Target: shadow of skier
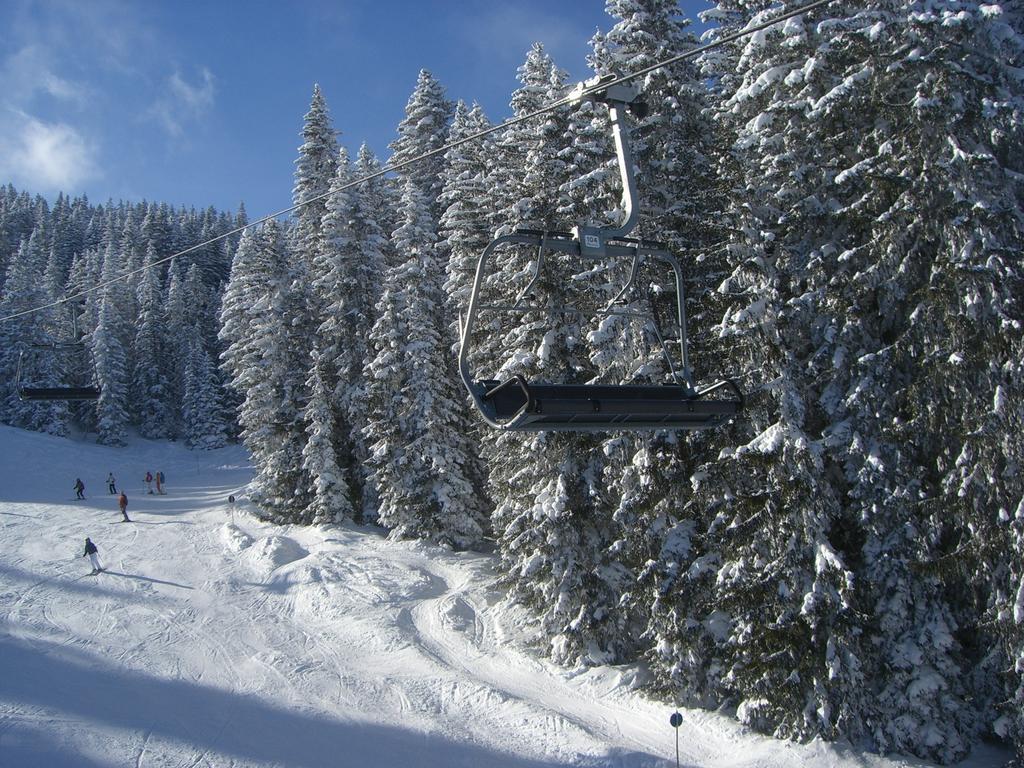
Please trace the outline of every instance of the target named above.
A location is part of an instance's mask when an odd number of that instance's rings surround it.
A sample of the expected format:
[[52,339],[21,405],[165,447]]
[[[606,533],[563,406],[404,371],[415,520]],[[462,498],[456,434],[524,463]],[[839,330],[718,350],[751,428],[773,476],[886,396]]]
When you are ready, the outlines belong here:
[[191,586],[174,582],[148,577],[109,570],[103,570],[102,573],[107,575],[116,576],[147,582],[171,586],[191,590],[195,589]]

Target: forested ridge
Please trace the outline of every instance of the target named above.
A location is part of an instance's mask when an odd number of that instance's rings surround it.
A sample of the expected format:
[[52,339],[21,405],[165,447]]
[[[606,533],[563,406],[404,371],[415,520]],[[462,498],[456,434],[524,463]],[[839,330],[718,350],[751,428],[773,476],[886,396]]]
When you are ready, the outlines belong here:
[[[376,522],[395,535],[461,548],[494,548],[508,596],[532,614],[545,652],[563,664],[647,663],[652,695],[691,706],[721,707],[759,731],[797,740],[821,736],[953,763],[984,737],[1012,742],[1024,761],[1024,482],[1022,478],[1022,182],[1024,178],[1024,14],[1015,3],[838,1],[642,78],[649,113],[633,123],[643,237],[667,242],[684,264],[695,378],[735,377],[748,395],[745,413],[724,428],[702,433],[519,434],[490,431],[472,414],[454,359],[476,259],[492,237],[519,227],[564,230],[581,221],[617,221],[619,182],[604,109],[587,102],[506,129],[355,187],[347,185],[382,168],[367,145],[350,154],[318,86],[303,122],[292,196],[297,212],[152,269],[139,268],[246,223],[245,215],[173,210],[161,204],[92,204],[60,196],[53,205],[8,187],[0,189],[0,316],[102,285],[84,299],[0,325],[1,414],[7,423],[61,434],[75,426],[117,445],[128,428],[204,448],[241,438],[258,469],[250,493],[268,519],[293,523]],[[629,319],[539,311],[485,329],[473,361],[499,378],[519,374],[552,380],[663,381],[665,363]],[[607,0],[611,28],[593,36],[590,64],[596,74],[631,72],[698,46],[669,0]],[[480,106],[449,100],[440,81],[421,71],[387,162],[399,163],[491,126]],[[622,267],[559,260],[533,289],[551,305],[614,298]],[[567,77],[539,44],[528,52],[509,103],[515,117],[564,97]],[[36,381],[97,381],[104,394],[96,405],[28,405],[12,389],[18,354],[25,349]],[[713,40],[772,17],[768,1],[722,0],[708,12]],[[529,279],[528,259],[499,259],[489,295],[512,304]],[[82,353],[33,354],[27,345],[69,338],[72,311],[84,343]]]

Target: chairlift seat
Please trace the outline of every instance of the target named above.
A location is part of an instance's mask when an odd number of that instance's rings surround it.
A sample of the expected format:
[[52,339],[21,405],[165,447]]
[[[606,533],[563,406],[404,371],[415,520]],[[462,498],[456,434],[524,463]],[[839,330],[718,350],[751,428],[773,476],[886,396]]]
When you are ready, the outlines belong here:
[[528,383],[521,377],[514,377],[504,382],[485,380],[475,382],[471,391],[481,413],[491,425],[510,431],[588,431],[668,429],[677,430],[701,430],[720,425],[737,415],[744,404],[738,390],[736,399],[707,399],[678,385],[624,385]]
[[95,400],[100,397],[100,389],[91,385],[87,387],[21,387],[18,391],[20,399],[28,401],[82,401]]

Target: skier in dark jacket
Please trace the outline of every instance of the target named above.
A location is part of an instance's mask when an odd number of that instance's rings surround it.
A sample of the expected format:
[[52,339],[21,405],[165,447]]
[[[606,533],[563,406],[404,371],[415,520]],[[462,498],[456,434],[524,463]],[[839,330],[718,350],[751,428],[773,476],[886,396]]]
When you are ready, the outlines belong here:
[[73,488],[76,492],[76,499],[84,499],[84,484],[79,477],[77,478]]
[[98,549],[88,536],[85,540],[85,549],[82,557],[88,556],[93,566],[92,575],[96,574],[103,570],[103,569],[98,558]]
[[119,508],[123,516],[123,522],[131,522],[127,515],[126,511],[128,500],[126,494],[122,491],[118,499]]

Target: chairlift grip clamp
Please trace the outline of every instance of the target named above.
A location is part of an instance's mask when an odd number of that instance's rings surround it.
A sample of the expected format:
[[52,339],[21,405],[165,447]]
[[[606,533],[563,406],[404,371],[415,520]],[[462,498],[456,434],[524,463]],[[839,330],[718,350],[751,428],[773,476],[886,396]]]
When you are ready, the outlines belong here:
[[[647,105],[641,97],[642,89],[632,81],[614,82],[620,78],[617,74],[609,74],[602,76],[596,76],[577,84],[569,93],[569,98],[574,101],[589,101],[611,105],[621,105],[627,107],[638,118],[646,117],[648,113]],[[597,87],[606,82],[611,84],[604,88]]]

